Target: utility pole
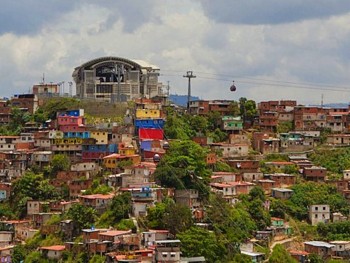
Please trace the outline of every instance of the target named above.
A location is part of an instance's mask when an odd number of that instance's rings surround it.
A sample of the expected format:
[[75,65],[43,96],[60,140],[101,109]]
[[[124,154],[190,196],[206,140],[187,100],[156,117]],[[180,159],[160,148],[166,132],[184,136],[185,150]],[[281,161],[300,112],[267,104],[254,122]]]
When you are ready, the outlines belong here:
[[197,78],[195,77],[197,76],[193,75],[193,71],[187,71],[186,75],[185,75],[182,77],[188,78],[188,92],[187,105],[187,109],[189,113],[190,102],[191,94],[191,78]]
[[170,92],[170,84],[169,86],[170,81],[167,81],[167,88],[166,86],[167,92],[167,94],[168,98],[170,94],[169,90]]

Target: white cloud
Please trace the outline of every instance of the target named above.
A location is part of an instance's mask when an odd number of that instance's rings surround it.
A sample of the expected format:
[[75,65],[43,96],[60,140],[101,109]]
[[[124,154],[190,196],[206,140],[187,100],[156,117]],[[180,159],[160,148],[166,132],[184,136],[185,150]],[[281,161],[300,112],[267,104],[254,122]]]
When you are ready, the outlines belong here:
[[[35,34],[16,35],[12,33],[0,34],[0,94],[5,96],[28,91],[28,87],[40,81],[44,71],[48,82],[70,81],[73,68],[91,59],[101,56],[115,56],[144,60],[159,66],[162,74],[160,78],[164,84],[170,79],[171,92],[179,94],[187,94],[187,80],[183,76],[187,70],[193,70],[197,78],[192,80],[192,94],[197,95],[204,99],[237,99],[242,96],[257,100],[280,99],[296,99],[301,103],[318,103],[323,93],[326,101],[335,101],[348,102],[348,92],[338,92],[301,88],[292,88],[289,82],[300,83],[310,82],[337,86],[346,86],[349,82],[349,70],[350,14],[296,21],[292,23],[263,25],[257,24],[246,25],[214,22],[201,7],[200,2],[180,0],[182,1],[150,1],[148,5],[139,6],[141,10],[135,11],[136,4],[129,4],[130,12],[124,7],[124,13],[113,5],[104,4],[96,5],[91,1],[87,4],[65,9],[57,19],[49,20],[42,24]],[[237,92],[228,92],[233,79],[236,82]],[[267,82],[262,79],[273,80]]]

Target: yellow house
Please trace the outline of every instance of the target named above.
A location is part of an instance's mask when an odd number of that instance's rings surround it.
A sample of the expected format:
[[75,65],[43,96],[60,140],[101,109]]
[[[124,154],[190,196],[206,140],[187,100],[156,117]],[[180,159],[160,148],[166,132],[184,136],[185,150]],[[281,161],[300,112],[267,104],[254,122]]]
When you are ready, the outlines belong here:
[[154,109],[137,109],[136,112],[136,118],[138,119],[155,118],[160,118],[160,110]]
[[122,161],[123,162],[131,160],[132,164],[134,164],[135,165],[140,163],[141,161],[141,156],[139,155],[133,154],[135,155],[128,155],[114,154],[110,154],[112,155],[105,156],[103,159],[103,163],[106,168],[113,169],[118,168],[118,163],[119,165]]
[[123,147],[125,148],[120,148],[118,152],[119,152],[120,155],[130,156],[131,155],[135,155],[136,153],[136,152],[135,148],[131,147]]
[[96,139],[96,144],[108,144],[108,132],[104,131],[91,131],[91,133],[90,137]]

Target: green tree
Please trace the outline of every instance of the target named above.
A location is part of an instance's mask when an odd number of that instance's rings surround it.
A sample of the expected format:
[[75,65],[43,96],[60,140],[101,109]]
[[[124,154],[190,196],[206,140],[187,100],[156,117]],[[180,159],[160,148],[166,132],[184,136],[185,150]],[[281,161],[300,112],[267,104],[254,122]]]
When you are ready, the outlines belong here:
[[192,141],[174,141],[170,143],[170,148],[160,161],[154,174],[155,178],[160,182],[162,186],[169,187],[173,187],[177,189],[197,189],[202,197],[206,198],[209,192],[207,184],[209,180],[211,172],[206,163],[206,158],[208,151]]
[[90,207],[87,207],[79,203],[76,203],[71,206],[67,213],[68,218],[73,220],[77,226],[79,230],[86,228],[92,228],[90,227],[94,224],[96,217],[96,210]]
[[236,117],[240,115],[241,115],[239,103],[236,101],[232,101],[229,106],[228,108],[229,112],[229,115],[235,116]]
[[24,263],[48,263],[48,260],[43,258],[41,255],[42,254],[38,251],[33,251],[29,253],[26,257],[24,261]]
[[21,244],[19,244],[14,247],[12,255],[12,259],[11,257],[13,263],[18,263],[23,262],[23,261],[28,253],[28,252],[25,247]]
[[251,217],[242,204],[238,204],[233,207],[226,202],[223,198],[215,195],[210,195],[209,201],[207,206],[207,210],[205,222],[207,222],[211,224],[215,233],[217,237],[218,243],[226,249],[224,255],[226,255],[225,259],[229,260],[233,258],[239,251],[239,245],[250,237],[256,229],[255,222],[251,218]]
[[10,197],[10,202],[11,206],[19,217],[23,218],[26,214],[26,206],[27,200],[31,199],[36,200],[54,200],[59,199],[60,195],[58,191],[55,187],[50,184],[48,180],[44,179],[42,175],[37,175],[31,172],[26,172],[24,175],[13,182],[13,189],[12,194]]
[[179,233],[176,237],[181,240],[181,250],[184,256],[189,257],[204,256],[208,262],[214,262],[218,260],[222,260],[222,256],[225,254],[225,250],[218,242],[214,233],[210,231],[200,228],[196,227],[192,227],[184,232]]
[[269,262],[272,263],[297,263],[297,261],[291,257],[291,256],[288,252],[281,244],[277,244],[273,249],[272,253],[269,259]]
[[147,218],[146,216],[147,222],[147,224],[150,229],[165,229],[165,221],[164,219],[166,211],[166,203],[162,202],[158,203],[156,203],[156,205],[152,207],[148,208],[147,213]]
[[59,171],[68,171],[70,168],[71,163],[69,158],[67,155],[63,154],[56,154],[52,157],[51,164],[52,169],[51,172],[54,177]]
[[129,214],[131,210],[132,206],[131,199],[131,194],[127,192],[114,196],[109,207],[106,212],[101,215],[97,223],[98,227],[105,227],[114,226],[118,224],[122,219],[126,219],[129,218]]
[[89,263],[105,263],[106,261],[106,256],[102,256],[102,255],[95,254],[91,259],[90,257]]
[[287,133],[293,130],[294,128],[294,123],[291,121],[287,121],[283,122],[279,122],[277,126],[277,132],[280,133]]
[[178,233],[183,231],[191,227],[193,223],[192,214],[190,209],[186,206],[181,204],[173,203],[169,203],[166,208],[165,214],[164,217],[164,224],[165,226],[170,232],[171,233],[175,235]]

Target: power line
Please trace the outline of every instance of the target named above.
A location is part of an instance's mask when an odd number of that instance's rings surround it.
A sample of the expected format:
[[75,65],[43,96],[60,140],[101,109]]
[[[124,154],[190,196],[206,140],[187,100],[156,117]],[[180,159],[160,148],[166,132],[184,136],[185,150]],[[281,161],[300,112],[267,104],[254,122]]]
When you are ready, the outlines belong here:
[[[350,92],[350,88],[346,88],[345,86],[334,86],[323,84],[302,84],[294,82],[274,81],[270,81],[271,83],[267,80],[256,79],[256,82],[254,78],[242,78],[238,77],[234,79],[239,81],[239,83],[241,83],[259,85],[272,86],[290,88],[308,89],[317,90],[335,91],[346,92]],[[206,79],[210,80],[223,81],[232,82],[232,79],[216,78],[213,77],[197,76],[200,79]],[[160,75],[165,76],[180,76],[178,75],[164,74],[160,74]],[[243,79],[248,79],[248,81],[247,81]],[[249,79],[253,80],[253,81],[249,81]],[[263,82],[258,82],[260,81],[265,81]],[[242,79],[244,80],[239,80]]]
[[[247,77],[235,77],[231,75],[225,74],[214,73],[202,72],[198,71],[199,74],[217,76],[227,77],[230,79],[214,77],[198,76],[198,78],[203,79],[209,79],[221,81],[227,81],[231,82],[233,79],[238,80],[242,83],[252,84],[265,85],[277,86],[286,87],[292,87],[290,88],[298,87],[307,89],[311,88],[318,89],[323,89],[320,87],[331,88],[323,90],[338,91],[343,91],[348,92],[350,91],[349,87],[341,85],[332,85],[319,83],[301,82],[297,82],[277,80],[266,79]],[[161,70],[167,72],[181,72],[176,70]],[[167,76],[180,76],[175,74],[160,74]],[[254,82],[250,82],[251,79]]]

